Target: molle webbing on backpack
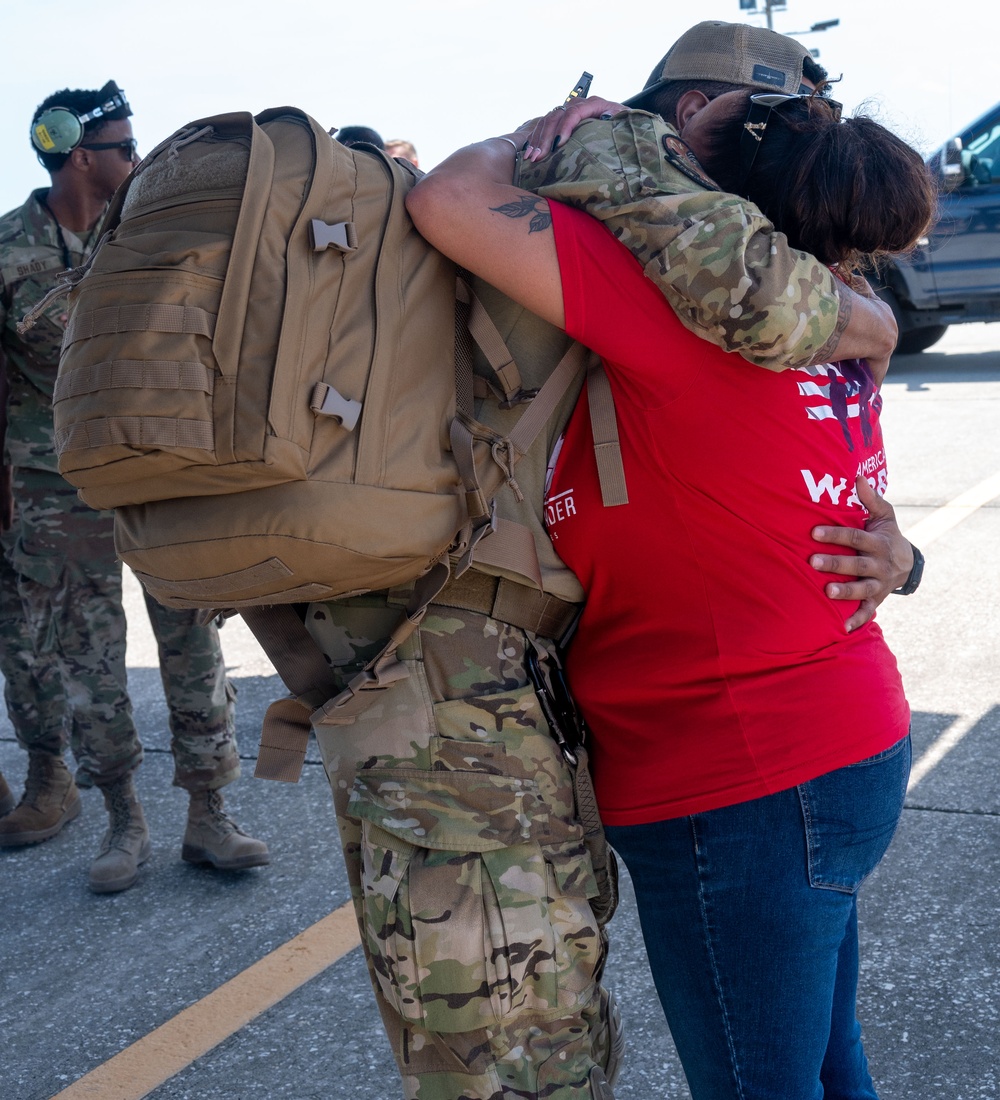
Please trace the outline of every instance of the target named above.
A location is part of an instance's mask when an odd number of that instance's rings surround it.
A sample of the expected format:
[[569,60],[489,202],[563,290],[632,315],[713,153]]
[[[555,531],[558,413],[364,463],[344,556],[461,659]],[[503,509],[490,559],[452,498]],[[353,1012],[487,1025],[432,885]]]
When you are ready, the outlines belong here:
[[[473,295],[468,284],[463,278],[458,278],[456,296],[460,304],[468,307],[464,315],[465,327],[487,359],[500,386],[494,390],[508,406],[531,398],[536,391],[524,392],[517,365],[489,315],[478,298]],[[458,408],[471,415],[472,409],[471,393],[458,401]],[[469,345],[468,361],[471,361],[471,345]],[[463,357],[459,356],[460,363]]]
[[213,338],[217,318],[203,309],[196,307],[161,304],[141,304],[132,306],[107,306],[86,312],[77,311],[73,314],[62,343],[65,348],[80,340],[89,339],[97,335],[133,332],[190,333]]
[[216,377],[204,364],[197,362],[179,362],[167,360],[125,360],[119,359],[92,364],[58,376],[54,388],[54,400],[58,401],[86,394],[97,393],[116,388],[131,388],[177,390],[197,390],[210,395],[213,391]]

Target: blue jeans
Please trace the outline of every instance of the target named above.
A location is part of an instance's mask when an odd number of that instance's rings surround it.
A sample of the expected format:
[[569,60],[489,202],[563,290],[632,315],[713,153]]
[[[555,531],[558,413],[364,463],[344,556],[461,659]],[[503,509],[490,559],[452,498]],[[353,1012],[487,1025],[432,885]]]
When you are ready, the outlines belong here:
[[901,814],[911,758],[908,736],[881,754],[777,794],[704,813],[642,825],[607,827],[607,838],[626,862],[635,888],[641,924],[657,991],[695,1100],[877,1100],[864,1053],[855,1008],[858,971],[857,889],[886,852]]

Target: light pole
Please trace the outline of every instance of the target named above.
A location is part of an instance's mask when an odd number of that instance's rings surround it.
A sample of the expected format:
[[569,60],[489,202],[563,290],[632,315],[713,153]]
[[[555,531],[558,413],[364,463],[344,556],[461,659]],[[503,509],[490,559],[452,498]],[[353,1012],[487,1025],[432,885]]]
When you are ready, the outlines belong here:
[[783,10],[787,8],[787,0],[739,0],[740,10],[755,13],[761,10],[758,5],[761,1],[763,4],[763,9],[765,16],[767,29],[773,30],[773,23],[772,10]]
[[[762,10],[765,16],[767,29],[774,30],[772,12],[776,10],[787,10],[787,0],[739,0],[739,8],[743,12],[759,14]],[[806,30],[794,32],[785,32],[791,37],[825,31],[840,24],[839,17],[814,23]],[[814,57],[819,55],[818,50],[809,50]],[[763,9],[758,5],[763,3]]]
[[807,30],[792,32],[784,32],[790,36],[801,35],[823,31],[839,25],[839,18],[832,19],[812,24]]

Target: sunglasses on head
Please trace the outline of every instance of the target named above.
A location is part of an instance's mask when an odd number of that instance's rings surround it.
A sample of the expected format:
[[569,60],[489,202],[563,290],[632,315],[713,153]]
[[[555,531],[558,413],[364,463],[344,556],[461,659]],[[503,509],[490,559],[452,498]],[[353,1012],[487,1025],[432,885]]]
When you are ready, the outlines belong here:
[[132,138],[117,142],[103,142],[83,144],[80,147],[85,149],[98,151],[103,150],[118,149],[126,151],[129,160],[135,159],[137,152],[137,139]]
[[835,121],[841,121],[842,104],[814,93],[763,93],[751,94],[747,118],[743,125],[739,150],[739,193],[743,194],[772,112],[791,103],[805,100],[825,105],[830,110]]

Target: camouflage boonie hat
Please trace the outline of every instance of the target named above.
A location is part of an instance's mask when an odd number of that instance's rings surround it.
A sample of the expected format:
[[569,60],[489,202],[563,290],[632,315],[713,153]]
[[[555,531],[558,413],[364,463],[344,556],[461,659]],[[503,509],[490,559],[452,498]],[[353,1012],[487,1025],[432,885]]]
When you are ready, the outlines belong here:
[[703,21],[684,33],[674,44],[650,75],[642,92],[622,102],[628,107],[635,107],[650,94],[670,81],[706,80],[792,93],[812,90],[803,81],[803,62],[810,54],[800,43],[776,32],[754,26],[716,21]]

